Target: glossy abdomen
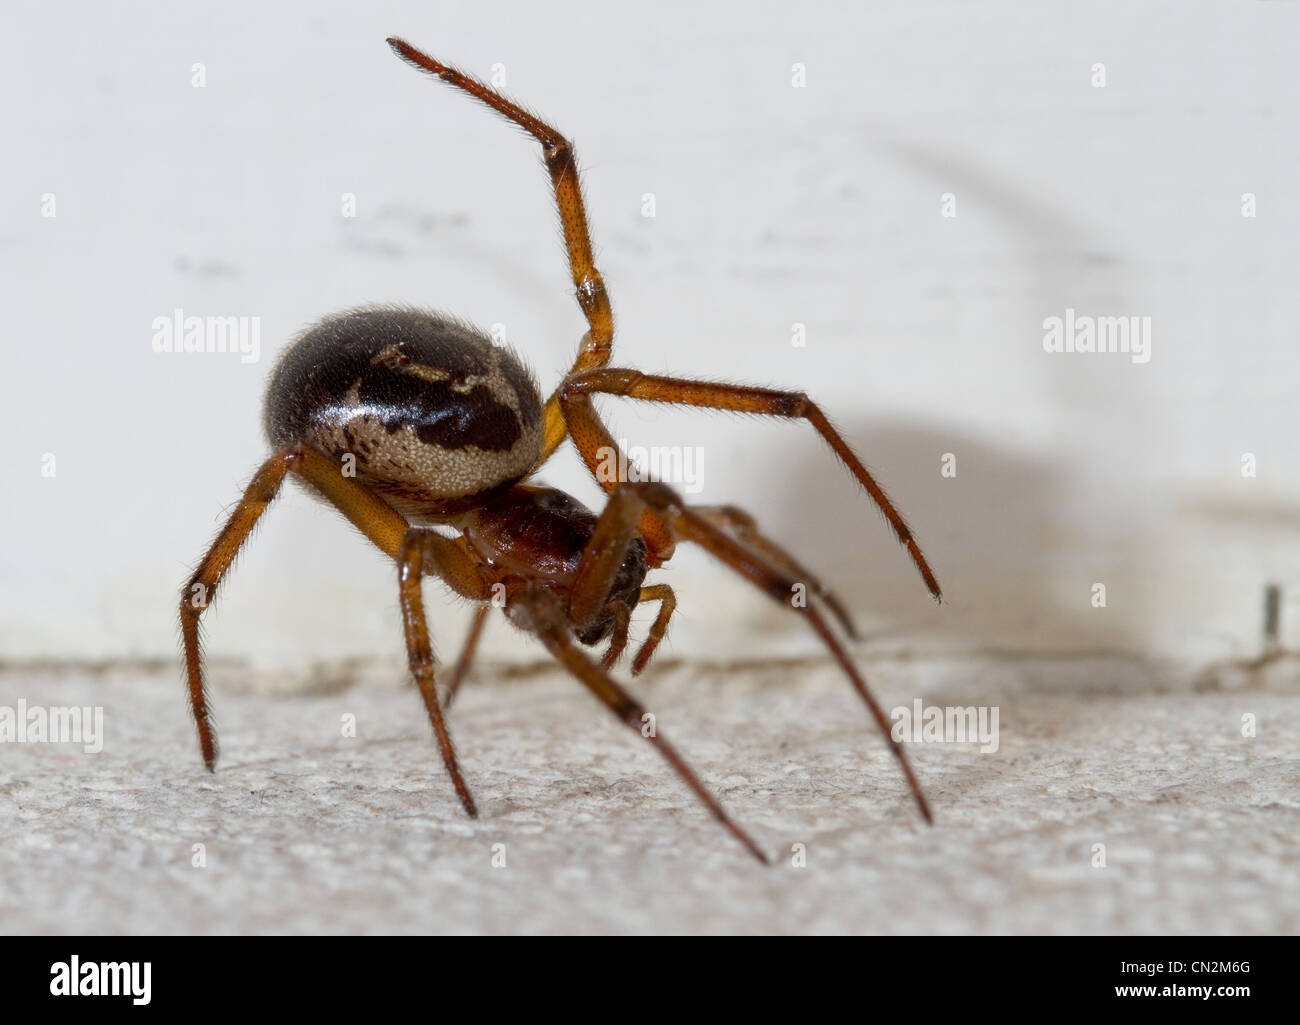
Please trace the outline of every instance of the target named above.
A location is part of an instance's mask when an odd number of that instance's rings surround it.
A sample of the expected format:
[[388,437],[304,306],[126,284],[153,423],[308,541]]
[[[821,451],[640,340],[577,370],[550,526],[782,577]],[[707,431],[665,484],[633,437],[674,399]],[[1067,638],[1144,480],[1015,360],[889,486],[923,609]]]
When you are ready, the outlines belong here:
[[357,479],[390,500],[399,511],[415,518],[436,517],[472,507],[523,478],[542,449],[542,406],[535,382],[518,357],[471,326],[433,312],[405,307],[376,307],[351,311],[326,318],[299,337],[281,358],[271,376],[264,404],[264,430],[276,450],[302,441],[339,461],[342,473],[350,466]]

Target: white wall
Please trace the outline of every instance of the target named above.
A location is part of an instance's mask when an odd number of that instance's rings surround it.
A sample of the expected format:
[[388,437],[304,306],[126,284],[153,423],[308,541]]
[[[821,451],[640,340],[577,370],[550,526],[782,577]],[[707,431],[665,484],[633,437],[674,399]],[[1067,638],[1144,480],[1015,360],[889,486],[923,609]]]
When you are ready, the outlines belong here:
[[[560,4],[325,4],[271,11],[268,5],[52,5],[15,15],[0,41],[5,151],[0,273],[6,296],[2,658],[171,656],[176,590],[264,453],[258,417],[264,378],[284,341],[323,312],[366,301],[418,301],[506,328],[549,387],[567,365],[581,331],[537,148],[463,97],[399,64],[382,41],[392,32],[484,76],[504,64],[509,90],[577,140],[600,258],[620,319],[617,360],[650,370],[787,385],[817,396],[890,489],[917,529],[952,601],[936,609],[882,523],[807,427],[605,402],[621,436],[638,443],[704,446],[706,502],[739,501],[858,603],[873,636],[907,646],[1129,650],[1209,656],[1254,651],[1264,582],[1300,589],[1300,463],[1295,440],[1300,15],[1294,3],[1030,4],[714,4],[707,13],[570,1]],[[340,519],[296,493],[274,510],[240,562],[209,627],[213,653],[271,663],[399,651],[394,571]],[[812,650],[800,625],[691,552],[660,576],[682,592],[674,652]],[[1153,318],[1152,360],[1043,352],[1043,319],[1065,311]],[[263,358],[153,353],[151,321],[179,306],[191,314],[260,316]],[[546,478],[594,503],[599,494],[566,451]],[[428,588],[445,655],[465,621]],[[489,642],[495,654],[520,652],[500,625]],[[1089,607],[1092,583],[1108,585],[1108,608]],[[359,217],[339,216],[342,193],[356,193]],[[957,479],[939,476],[942,453],[957,455]],[[1242,218],[1242,193],[1258,196],[1258,217]],[[807,324],[807,347],[791,346],[791,323]],[[940,217],[942,193],[957,196],[957,217]],[[807,88],[791,87],[793,63],[807,65]],[[655,193],[657,217],[641,217],[642,194]],[[56,195],[57,217],[41,217],[42,194]],[[1242,478],[1245,452],[1257,456],[1258,477]],[[42,477],[42,454],[55,453],[57,477]],[[207,87],[191,87],[194,63],[206,65]],[[1094,63],[1105,63],[1106,88],[1091,86]]]

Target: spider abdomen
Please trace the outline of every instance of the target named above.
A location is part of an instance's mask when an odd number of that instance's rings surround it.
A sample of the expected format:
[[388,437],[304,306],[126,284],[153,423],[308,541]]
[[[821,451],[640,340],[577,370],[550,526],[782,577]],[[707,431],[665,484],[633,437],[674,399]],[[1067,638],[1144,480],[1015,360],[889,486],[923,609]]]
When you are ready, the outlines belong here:
[[371,307],[330,316],[301,335],[282,356],[270,379],[264,404],[264,429],[273,448],[304,442],[339,461],[342,471],[356,476],[411,518],[437,518],[469,508],[510,487],[530,470],[543,449],[542,402],[532,376],[517,355],[466,323],[429,311],[403,307]]

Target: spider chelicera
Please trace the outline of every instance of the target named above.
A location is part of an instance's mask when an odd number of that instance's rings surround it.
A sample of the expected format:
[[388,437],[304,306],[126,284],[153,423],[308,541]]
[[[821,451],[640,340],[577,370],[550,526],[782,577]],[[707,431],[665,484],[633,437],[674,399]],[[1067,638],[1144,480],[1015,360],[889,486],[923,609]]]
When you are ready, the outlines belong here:
[[[490,607],[501,603],[511,623],[537,636],[556,659],[624,722],[641,734],[645,709],[608,674],[627,644],[631,610],[642,602],[658,602],[657,615],[631,666],[634,675],[644,669],[665,634],[676,600],[666,584],[644,585],[645,574],[669,561],[679,540],[699,544],[747,580],[808,619],[885,734],[927,822],[931,814],[902,746],[820,607],[825,607],[850,637],[857,636],[844,605],[736,507],[688,505],[665,483],[605,479],[616,442],[593,406],[592,395],[607,394],[649,401],[806,420],[816,429],[886,517],[937,601],[939,586],[910,530],[889,499],[818,406],[801,393],[653,375],[610,367],[613,333],[610,302],[593,258],[574,150],[561,134],[486,85],[393,37],[387,41],[399,58],[486,104],[540,142],[554,190],[578,302],[588,324],[572,368],[546,403],[518,356],[474,327],[443,314],[407,307],[366,307],[328,317],[301,335],[282,356],[271,377],[264,406],[264,428],[274,453],[259,470],[181,595],[180,616],[190,699],[205,765],[215,768],[217,746],[203,674],[198,622],[238,551],[290,473],[335,507],[398,566],[400,605],[411,672],[419,688],[447,771],[467,814],[478,814],[457,760],[444,715],[465,673]],[[435,689],[435,661],[420,590],[426,574],[480,605],[443,701]],[[599,516],[558,490],[527,483],[568,437],[609,497]],[[736,824],[657,729],[649,739],[717,819],[762,862],[768,860],[761,847]],[[600,663],[581,649],[609,640]],[[812,600],[795,603],[801,588]]]

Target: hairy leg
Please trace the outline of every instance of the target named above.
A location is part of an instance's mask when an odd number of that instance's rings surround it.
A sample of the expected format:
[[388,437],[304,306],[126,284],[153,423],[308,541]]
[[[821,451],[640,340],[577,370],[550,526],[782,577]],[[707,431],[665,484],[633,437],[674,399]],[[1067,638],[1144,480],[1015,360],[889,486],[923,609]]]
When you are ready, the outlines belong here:
[[395,558],[408,524],[393,508],[354,479],[345,476],[331,459],[301,443],[274,453],[258,470],[229,519],[182,590],[179,611],[189,694],[204,763],[211,772],[215,766],[219,751],[203,670],[200,624],[202,613],[211,605],[220,584],[263,513],[279,493],[286,475],[294,472],[313,485],[382,550]]
[[639,675],[653,656],[665,636],[668,624],[676,608],[676,598],[672,588],[667,585],[653,585],[641,588],[637,604],[657,600],[661,605],[645,641],[635,657],[631,670],[633,676]]
[[407,532],[398,554],[400,601],[410,669],[422,696],[444,764],[465,810],[472,818],[477,816],[476,807],[460,769],[436,691],[434,655],[423,606],[422,585],[424,574],[429,573],[439,576],[463,596],[474,599],[486,599],[490,593],[469,556],[450,539],[431,529],[412,528]]
[[[595,265],[574,147],[560,132],[481,81],[425,53],[398,38],[388,38],[388,44],[401,59],[422,72],[433,75],[477,99],[526,132],[541,144],[561,222],[576,298],[589,325],[572,368],[573,373],[604,367],[610,359],[614,329],[611,305],[601,276]],[[566,428],[557,390],[545,404],[544,448],[533,470],[545,462],[564,439]]]

